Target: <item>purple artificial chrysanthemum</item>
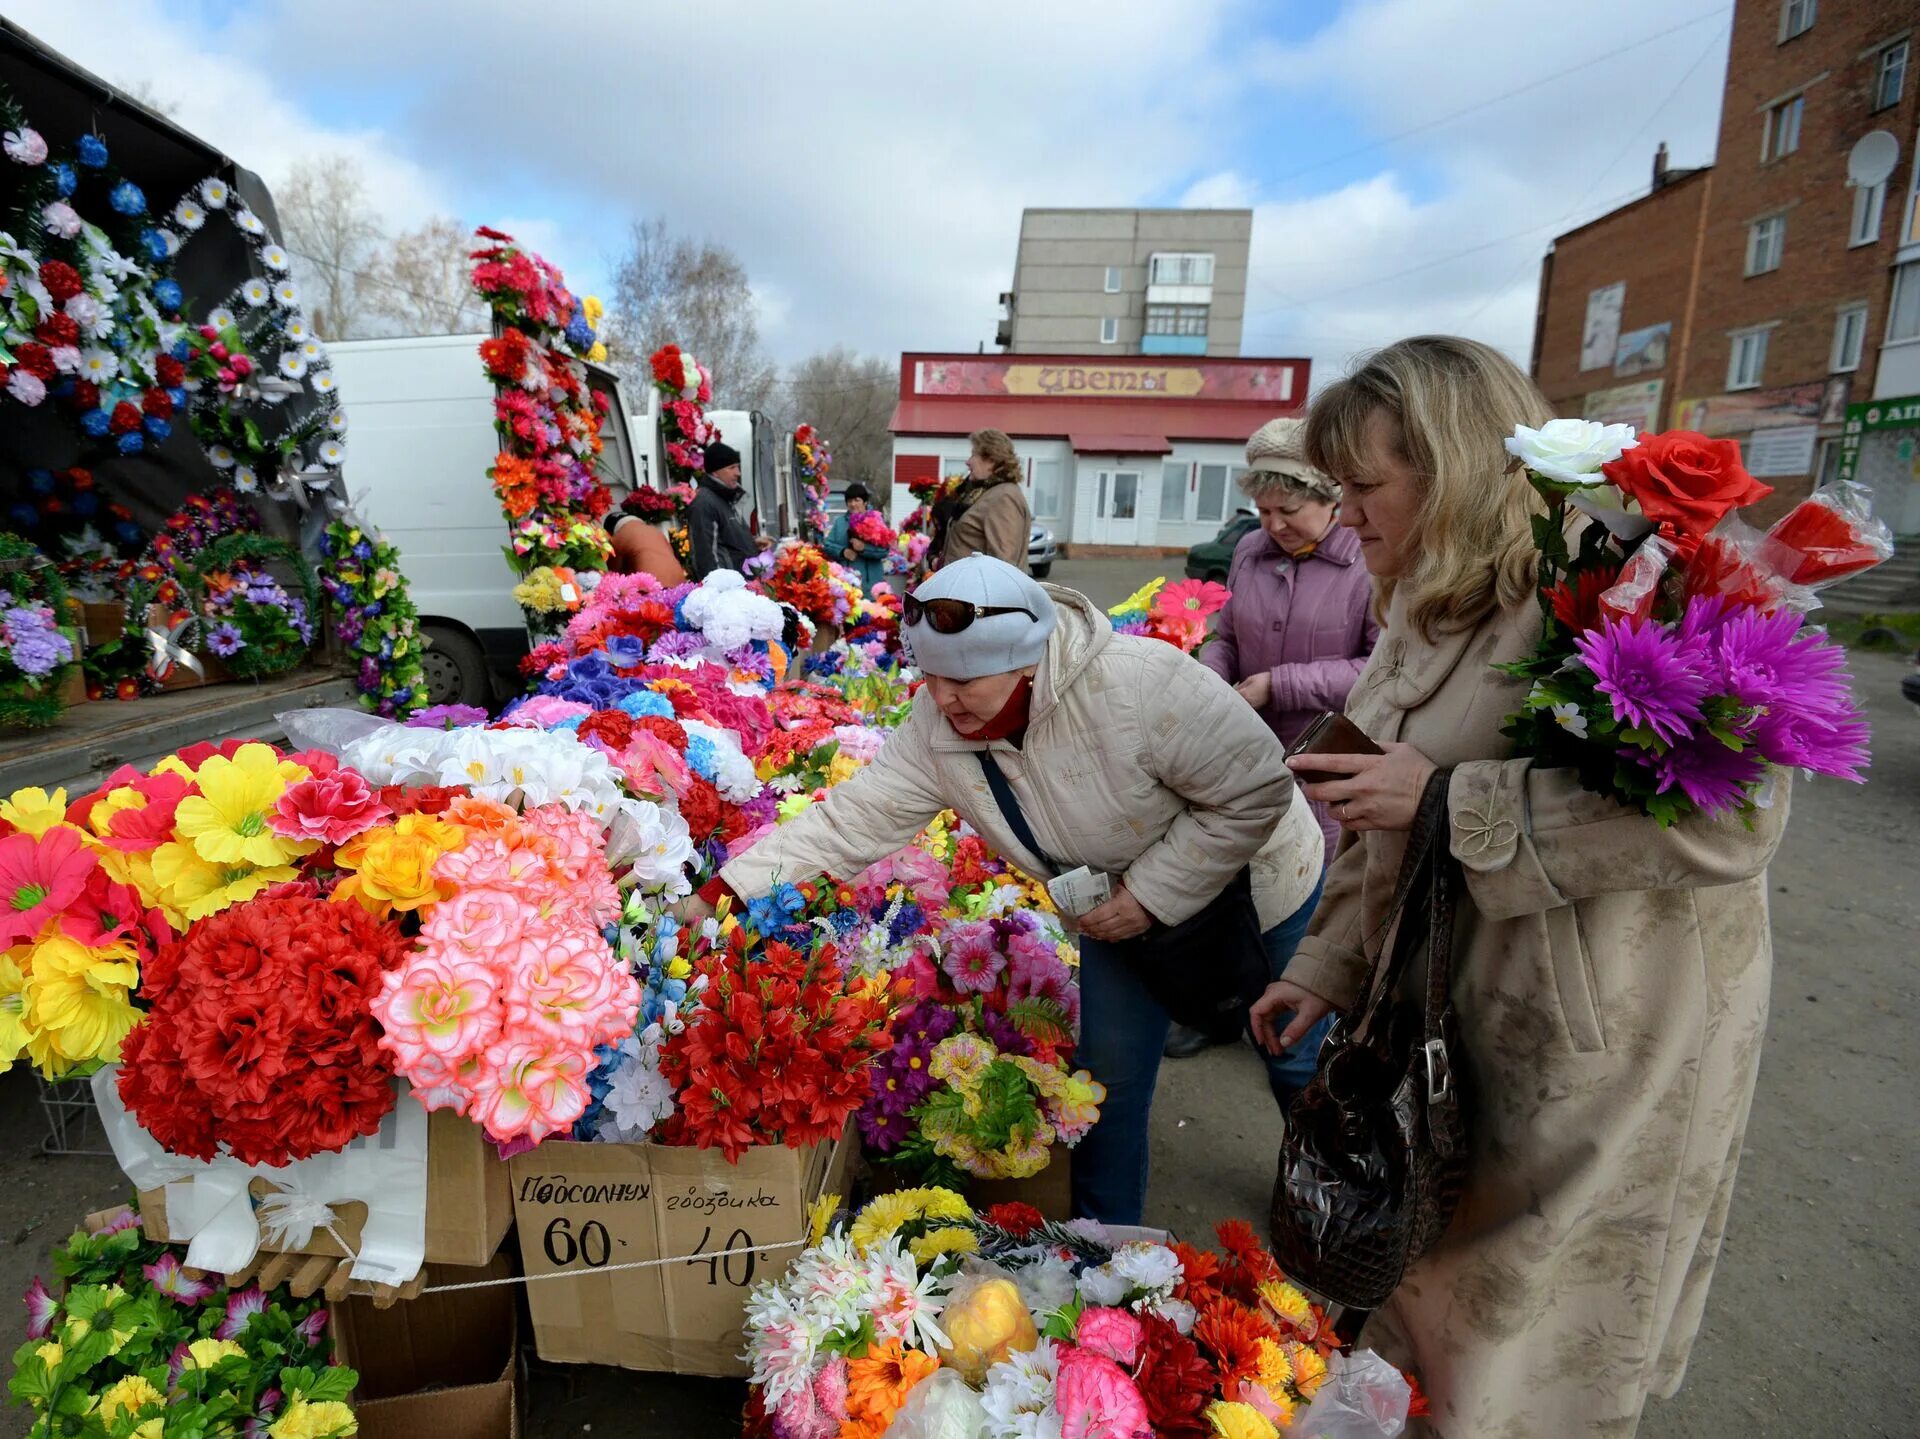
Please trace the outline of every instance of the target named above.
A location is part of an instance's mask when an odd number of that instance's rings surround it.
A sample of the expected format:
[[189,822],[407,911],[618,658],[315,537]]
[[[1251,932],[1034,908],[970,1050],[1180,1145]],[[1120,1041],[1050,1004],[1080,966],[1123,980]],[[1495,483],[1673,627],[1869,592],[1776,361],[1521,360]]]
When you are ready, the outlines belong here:
[[245,645],[245,639],[236,625],[228,621],[222,621],[212,627],[208,634],[207,643],[210,652],[222,658],[228,658],[238,653]]
[[1796,710],[1791,705],[1777,705],[1755,719],[1748,728],[1752,747],[1773,764],[1800,768],[1857,783],[1865,782],[1862,770],[1869,762],[1867,721],[1855,711],[1830,718]]
[[20,606],[7,609],[0,617],[0,627],[13,665],[24,674],[36,677],[44,676],[74,658],[71,642],[58,630],[51,610],[40,606]]
[[981,1032],[1004,1054],[1023,1057],[1031,1057],[1033,1053],[1032,1041],[1024,1034],[1003,1014],[987,1009],[980,1017]]
[[1615,719],[1672,743],[1687,737],[1702,716],[1700,706],[1710,687],[1708,646],[1698,637],[1684,638],[1658,623],[1610,620],[1580,636],[1574,643],[1581,659],[1596,678],[1596,689],[1610,700]]
[[1744,802],[1765,771],[1765,759],[1752,747],[1736,752],[1709,733],[1670,746],[1665,753],[1657,755],[1637,749],[1621,749],[1621,757],[1641,765],[1656,777],[1658,792],[1665,793],[1678,788],[1700,812],[1711,815],[1733,810]]
[[866,1146],[875,1153],[889,1154],[906,1142],[914,1132],[913,1122],[905,1114],[885,1115],[872,1108],[864,1108],[856,1115],[856,1122]]
[[652,663],[668,663],[697,655],[705,646],[705,638],[696,632],[674,631],[662,635],[653,644],[647,656]]
[[1724,690],[1744,706],[1760,709],[1786,705],[1801,713],[1834,720],[1854,713],[1842,652],[1817,634],[1803,631],[1803,617],[1786,608],[1767,613],[1749,609],[1728,619],[1712,636]]

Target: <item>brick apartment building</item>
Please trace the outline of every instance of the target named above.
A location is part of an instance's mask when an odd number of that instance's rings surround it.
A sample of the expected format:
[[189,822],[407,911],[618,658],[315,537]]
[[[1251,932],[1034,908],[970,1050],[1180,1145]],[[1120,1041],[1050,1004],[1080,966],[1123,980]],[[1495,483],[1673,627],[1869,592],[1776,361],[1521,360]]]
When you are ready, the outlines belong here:
[[1708,167],[1672,169],[1661,145],[1649,194],[1555,240],[1544,262],[1533,355],[1534,376],[1560,413],[1629,421],[1643,428],[1689,428],[1740,440],[1750,468],[1778,492],[1758,513],[1765,519],[1820,480],[1853,473],[1874,488],[1876,509],[1900,534],[1920,533],[1920,276],[1920,134],[1920,25],[1914,0],[1738,0],[1735,11],[1716,155]]

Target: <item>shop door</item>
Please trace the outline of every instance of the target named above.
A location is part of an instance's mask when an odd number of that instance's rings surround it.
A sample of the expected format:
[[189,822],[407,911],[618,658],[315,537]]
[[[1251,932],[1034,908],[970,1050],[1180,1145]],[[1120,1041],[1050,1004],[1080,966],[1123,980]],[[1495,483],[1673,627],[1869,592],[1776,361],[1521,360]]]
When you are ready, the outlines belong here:
[[1139,470],[1100,470],[1097,475],[1095,513],[1093,523],[1093,542],[1098,544],[1131,545],[1138,543],[1138,513],[1142,474]]

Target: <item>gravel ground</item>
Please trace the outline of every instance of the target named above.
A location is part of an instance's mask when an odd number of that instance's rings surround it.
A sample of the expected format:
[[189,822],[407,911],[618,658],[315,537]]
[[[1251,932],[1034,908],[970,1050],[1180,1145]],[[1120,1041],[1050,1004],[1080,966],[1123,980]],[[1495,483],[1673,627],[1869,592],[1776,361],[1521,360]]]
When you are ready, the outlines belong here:
[[[1727,1241],[1687,1384],[1675,1401],[1653,1404],[1641,1431],[1649,1439],[1728,1439],[1756,1435],[1912,1435],[1911,1356],[1920,1345],[1920,1313],[1906,1287],[1916,1270],[1920,1215],[1914,1123],[1920,1011],[1912,962],[1920,920],[1914,809],[1920,798],[1920,715],[1898,697],[1899,659],[1862,653],[1854,670],[1874,723],[1876,763],[1864,789],[1823,781],[1796,791],[1794,819],[1772,877],[1776,964],[1773,1015]],[[1155,1182],[1147,1222],[1192,1234],[1227,1215],[1263,1223],[1279,1122],[1254,1055],[1230,1048],[1166,1066],[1154,1123]],[[7,1155],[0,1197],[0,1294],[17,1294],[45,1264],[48,1246],[86,1212],[126,1197],[111,1159],[41,1155],[46,1128],[32,1077],[17,1069],[0,1079],[0,1153]],[[687,1439],[733,1434],[742,1390],[734,1384],[535,1365],[529,1439],[672,1432]],[[1051,577],[1110,605],[1171,565],[1168,561],[1061,561]],[[22,1339],[22,1310],[0,1306],[0,1349],[9,1355]],[[0,1408],[0,1437],[26,1433],[24,1411]]]

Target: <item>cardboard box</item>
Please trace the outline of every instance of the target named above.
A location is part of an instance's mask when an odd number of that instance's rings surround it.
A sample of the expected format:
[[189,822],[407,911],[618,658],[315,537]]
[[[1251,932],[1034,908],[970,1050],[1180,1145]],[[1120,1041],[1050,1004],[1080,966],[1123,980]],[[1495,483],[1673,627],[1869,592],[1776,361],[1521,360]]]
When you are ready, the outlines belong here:
[[[363,1439],[519,1439],[521,1396],[518,1357],[518,1285],[500,1286],[442,1294],[428,1293],[384,1309],[361,1297],[332,1306],[330,1324],[337,1361],[358,1371],[359,1379],[352,1402]],[[483,1270],[429,1266],[429,1285],[510,1276],[511,1266],[503,1255]]]
[[87,602],[81,606],[86,648],[95,648],[117,642],[124,634],[126,621],[126,607],[123,601]]
[[[493,1260],[514,1217],[507,1167],[477,1124],[445,1109],[428,1114],[428,1167],[426,1259],[429,1264],[480,1266]],[[140,1208],[147,1237],[163,1242],[186,1242],[187,1236],[172,1235],[167,1220],[165,1188],[141,1191]],[[338,1206],[335,1228],[357,1252],[366,1206],[355,1202]],[[291,1252],[338,1257],[348,1252],[324,1229],[316,1229],[307,1245]],[[256,1198],[269,1191],[269,1181],[257,1178],[252,1185]],[[262,1235],[262,1250],[282,1252]]]
[[[757,1283],[783,1272],[801,1246],[770,1253],[703,1258],[736,1249],[806,1240],[809,1204],[824,1192],[844,1194],[857,1145],[849,1129],[837,1143],[803,1151],[769,1146],[750,1149],[733,1166],[717,1151],[646,1145],[548,1143],[511,1160],[514,1205],[537,1352],[543,1360],[721,1377],[744,1376],[742,1327],[746,1297]],[[665,1257],[669,1264],[625,1270],[615,1266]],[[538,1280],[559,1271],[580,1277]]]

